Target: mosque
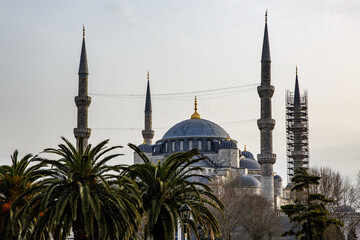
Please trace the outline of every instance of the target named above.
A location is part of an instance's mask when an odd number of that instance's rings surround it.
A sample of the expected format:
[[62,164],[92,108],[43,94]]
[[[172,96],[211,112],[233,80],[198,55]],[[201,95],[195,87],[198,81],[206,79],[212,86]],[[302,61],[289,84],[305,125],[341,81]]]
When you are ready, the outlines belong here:
[[[176,124],[165,133],[162,138],[153,143],[154,131],[152,128],[152,109],[149,76],[148,77],[145,105],[145,129],[141,132],[145,142],[138,146],[146,155],[149,159],[155,163],[162,160],[169,155],[173,153],[187,151],[195,148],[199,150],[201,157],[206,158],[197,164],[205,170],[201,173],[212,179],[212,183],[224,184],[226,183],[242,192],[246,191],[252,194],[261,194],[278,207],[282,204],[287,201],[284,196],[288,197],[289,188],[283,189],[282,178],[273,171],[273,165],[277,156],[272,152],[272,131],[275,125],[275,121],[272,117],[271,102],[275,87],[271,85],[271,63],[267,21],[266,15],[261,64],[261,85],[257,87],[258,93],[261,100],[261,117],[257,123],[260,131],[261,139],[261,153],[257,155],[257,161],[253,154],[244,147],[242,151],[238,148],[236,139],[230,139],[230,134],[217,124],[209,120],[201,118],[200,111],[198,112],[196,95],[194,111],[190,118],[182,121]],[[134,163],[141,163],[142,159],[134,152]]]
[[[194,111],[190,118],[177,123],[166,132],[161,139],[153,142],[154,132],[152,128],[152,109],[149,76],[148,77],[145,105],[145,127],[142,133],[144,141],[139,147],[154,164],[162,160],[172,153],[187,151],[196,148],[204,159],[196,164],[204,169],[202,173],[210,178],[214,182],[220,184],[229,183],[231,187],[241,191],[245,191],[263,196],[273,203],[276,208],[289,201],[289,185],[283,190],[282,178],[273,171],[273,166],[276,161],[276,156],[273,152],[272,139],[272,132],[275,126],[275,121],[272,116],[271,100],[275,89],[271,82],[271,60],[266,13],[261,62],[261,84],[256,88],[260,99],[260,118],[257,122],[260,133],[260,152],[256,157],[245,147],[242,151],[238,148],[236,139],[230,139],[230,134],[217,124],[209,120],[201,118],[201,111],[198,112],[196,95]],[[296,73],[295,94],[289,95],[292,102],[288,102],[289,114],[287,130],[293,140],[288,147],[288,161],[292,172],[294,167],[302,167],[304,157],[308,163],[307,153],[302,149],[304,136],[304,129],[303,116],[301,111],[303,102],[299,93],[298,81]],[[88,128],[88,108],[92,100],[88,95],[88,71],[85,42],[85,32],[84,30],[79,70],[79,93],[75,98],[75,102],[78,109],[77,128],[74,129],[74,134],[77,140],[77,146],[86,145],[92,129]],[[142,162],[139,156],[134,152],[134,163]]]

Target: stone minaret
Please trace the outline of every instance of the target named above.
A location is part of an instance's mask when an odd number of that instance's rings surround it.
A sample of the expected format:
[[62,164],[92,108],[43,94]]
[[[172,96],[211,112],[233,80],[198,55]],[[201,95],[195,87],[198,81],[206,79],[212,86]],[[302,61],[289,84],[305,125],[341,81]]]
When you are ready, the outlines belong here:
[[261,187],[262,195],[271,202],[274,203],[274,192],[273,165],[276,160],[276,156],[273,152],[272,139],[272,131],[275,125],[275,121],[272,117],[271,101],[274,91],[274,86],[271,85],[271,63],[269,43],[268,35],[267,20],[267,11],[265,17],[265,27],[261,63],[261,85],[257,88],[259,96],[261,99],[261,118],[257,121],[258,127],[261,133],[261,152],[257,155],[258,161],[261,165]]
[[79,74],[79,79],[78,96],[75,97],[75,102],[78,109],[77,120],[77,128],[74,128],[74,134],[77,141],[77,148],[79,149],[81,143],[84,149],[88,145],[88,140],[89,136],[90,138],[91,130],[88,126],[88,108],[91,102],[91,98],[88,95],[88,68],[86,51],[85,40],[85,29],[83,26],[83,38],[81,54],[79,69],[78,76]]
[[152,145],[152,140],[154,136],[154,130],[152,130],[152,110],[151,99],[150,88],[149,77],[149,73],[148,71],[147,76],[148,79],[147,86],[146,100],[145,107],[145,128],[142,132],[142,135],[146,144],[151,145]]

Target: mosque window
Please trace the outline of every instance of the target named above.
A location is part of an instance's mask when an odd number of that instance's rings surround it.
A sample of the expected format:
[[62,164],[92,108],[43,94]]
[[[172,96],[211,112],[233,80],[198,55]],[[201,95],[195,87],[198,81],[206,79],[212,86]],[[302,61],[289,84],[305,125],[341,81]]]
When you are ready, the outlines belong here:
[[193,148],[193,144],[192,140],[189,140],[189,150],[192,150]]
[[198,150],[202,150],[202,141],[200,139],[198,142]]
[[172,144],[172,151],[175,151],[175,141],[173,141]]
[[166,141],[165,146],[165,152],[168,152],[168,143]]
[[209,151],[213,150],[211,148],[211,141],[209,140],[207,140],[207,150]]
[[184,142],[182,139],[180,142],[180,151],[183,151],[184,149]]

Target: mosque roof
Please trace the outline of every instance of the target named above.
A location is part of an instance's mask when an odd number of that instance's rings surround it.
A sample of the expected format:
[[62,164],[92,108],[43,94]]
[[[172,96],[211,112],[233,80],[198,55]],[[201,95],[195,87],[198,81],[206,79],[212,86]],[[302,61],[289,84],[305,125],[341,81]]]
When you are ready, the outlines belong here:
[[277,174],[274,176],[274,180],[282,180],[281,176]]
[[176,124],[165,133],[162,139],[184,138],[187,137],[204,137],[219,138],[226,139],[228,135],[226,131],[221,127],[215,123],[205,119],[188,119]]
[[261,184],[260,181],[253,176],[251,175],[243,175],[237,177],[232,181],[230,182],[230,186],[235,187],[252,188],[261,188]]
[[146,153],[152,153],[152,147],[149,145],[145,143],[142,144],[138,146],[140,150],[141,150]]
[[237,145],[236,142],[229,138],[231,137],[229,135],[227,139],[222,141],[219,147],[221,149],[237,149]]
[[251,159],[255,159],[252,153],[248,151],[247,152],[244,148],[244,151],[241,152],[242,156],[244,156],[246,158]]
[[241,159],[240,160],[240,168],[246,168],[252,170],[260,170],[260,165],[256,160],[248,158],[243,158]]

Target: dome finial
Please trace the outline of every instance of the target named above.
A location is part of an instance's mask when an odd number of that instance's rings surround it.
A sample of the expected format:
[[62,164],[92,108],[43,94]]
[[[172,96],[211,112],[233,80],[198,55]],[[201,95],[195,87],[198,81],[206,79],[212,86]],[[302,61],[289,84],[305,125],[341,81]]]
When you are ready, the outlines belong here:
[[83,36],[85,39],[85,25],[83,23]]
[[144,137],[143,144],[146,144],[145,138]]
[[147,71],[147,79],[149,82],[149,71]]
[[191,115],[191,119],[200,119],[201,118],[198,112],[197,111],[197,98],[195,95],[195,104],[194,102],[195,107],[194,108],[195,112]]
[[244,151],[246,151],[246,145],[244,145]]
[[298,67],[296,65],[296,75],[298,75]]
[[228,141],[232,140],[230,139],[230,135],[228,133],[227,140]]

